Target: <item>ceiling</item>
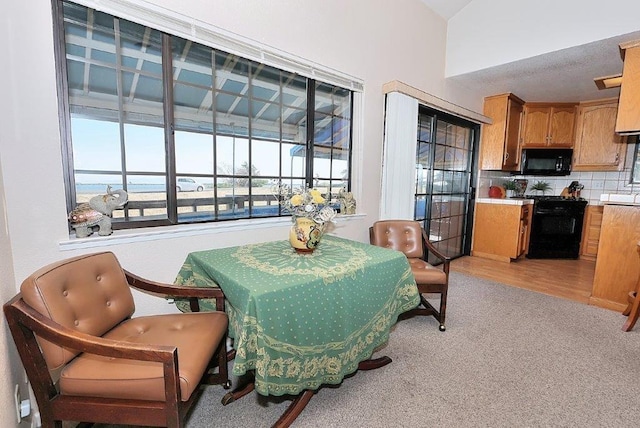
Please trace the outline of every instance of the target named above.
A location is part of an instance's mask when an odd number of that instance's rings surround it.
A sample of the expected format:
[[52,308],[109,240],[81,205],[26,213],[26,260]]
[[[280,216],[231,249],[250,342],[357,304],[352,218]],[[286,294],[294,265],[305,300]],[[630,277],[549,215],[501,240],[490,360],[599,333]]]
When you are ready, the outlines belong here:
[[[449,78],[448,79],[475,91],[479,91],[482,96],[511,92],[527,102],[574,102],[619,96],[619,88],[598,90],[593,79],[599,77],[621,73],[623,64],[621,59],[618,44],[640,38],[640,31],[638,31],[525,59]],[[464,8],[471,0],[421,0],[430,8],[447,20]]]
[[447,20],[453,16],[461,10],[468,4],[473,0],[422,0],[427,6],[435,12],[446,20]]
[[[287,72],[176,37],[171,36],[173,90],[172,94],[174,126],[181,132],[212,133],[243,138],[249,136],[270,141],[282,140],[293,142],[306,141],[307,123],[306,105],[308,79],[295,73]],[[87,118],[131,124],[164,126],[163,73],[163,37],[159,31],[75,4],[65,6],[65,48],[70,109],[75,118]],[[316,157],[338,157],[337,151],[348,148],[350,138],[351,114],[350,91],[333,85],[317,84],[314,91],[315,117],[313,124]],[[304,151],[304,145],[291,144],[292,156]]]
[[619,88],[598,90],[594,82],[594,78],[622,73],[623,62],[620,55],[619,44],[631,40],[640,39],[640,31],[631,33],[537,56],[518,61],[449,78],[450,80],[477,91],[483,96],[508,92],[513,93],[527,102],[576,102],[619,96]]

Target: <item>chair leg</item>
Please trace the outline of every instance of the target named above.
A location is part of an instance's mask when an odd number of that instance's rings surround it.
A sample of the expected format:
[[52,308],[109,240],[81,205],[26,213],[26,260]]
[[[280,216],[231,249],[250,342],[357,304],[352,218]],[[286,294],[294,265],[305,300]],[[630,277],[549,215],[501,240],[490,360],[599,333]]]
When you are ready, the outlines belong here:
[[629,292],[628,299],[628,304],[624,311],[623,310],[622,315],[627,316],[629,315],[633,306],[636,296],[636,291],[631,291],[633,292]]
[[439,311],[424,297],[422,293],[420,295],[420,303],[418,307],[411,310],[400,315],[398,319],[405,319],[417,315],[432,316],[439,322],[439,331],[446,331],[445,323],[446,303],[447,294],[446,289],[442,291],[427,291],[426,294],[440,294],[440,300]]
[[441,294],[440,306],[440,310],[439,312],[440,316],[439,321],[440,321],[440,325],[439,327],[440,331],[444,331],[446,330],[445,323],[446,309],[447,299],[448,289],[448,285],[446,285],[442,291]]
[[[623,324],[622,330],[626,332],[630,331],[634,326],[640,314],[640,276],[639,276],[636,284],[635,291],[630,292],[628,296],[629,304],[622,314],[628,315],[628,318],[624,325]],[[637,252],[640,257],[640,242],[638,242],[637,247]]]
[[634,326],[640,315],[640,298],[636,295],[633,305],[630,311],[629,310],[628,318],[624,325],[623,324],[622,330],[626,332],[630,331]]

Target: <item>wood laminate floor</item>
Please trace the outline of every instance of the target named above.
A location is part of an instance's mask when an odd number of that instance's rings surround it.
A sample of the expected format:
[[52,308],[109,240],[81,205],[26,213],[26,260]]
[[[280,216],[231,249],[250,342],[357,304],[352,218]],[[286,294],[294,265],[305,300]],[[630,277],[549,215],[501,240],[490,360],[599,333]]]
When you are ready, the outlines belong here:
[[530,259],[522,258],[510,263],[486,259],[478,257],[465,256],[451,261],[451,270],[483,278],[504,284],[576,301],[588,304],[592,289],[595,267],[595,262],[584,260],[546,259]]

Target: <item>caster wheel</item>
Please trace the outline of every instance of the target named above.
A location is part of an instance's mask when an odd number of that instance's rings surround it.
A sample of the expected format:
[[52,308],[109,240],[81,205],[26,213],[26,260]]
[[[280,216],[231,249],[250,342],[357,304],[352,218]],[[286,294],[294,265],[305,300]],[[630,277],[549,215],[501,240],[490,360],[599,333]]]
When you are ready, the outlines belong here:
[[440,331],[444,332],[446,329],[445,325],[440,325],[439,328]]
[[223,388],[226,389],[230,389],[232,384],[230,380],[228,380],[223,384]]

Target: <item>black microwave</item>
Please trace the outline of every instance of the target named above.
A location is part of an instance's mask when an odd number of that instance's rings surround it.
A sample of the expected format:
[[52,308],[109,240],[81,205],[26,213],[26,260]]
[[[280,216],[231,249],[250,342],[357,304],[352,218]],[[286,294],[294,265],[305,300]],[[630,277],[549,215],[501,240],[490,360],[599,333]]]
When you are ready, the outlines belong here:
[[538,148],[536,149],[522,149],[520,174],[525,175],[552,176],[558,176],[569,175],[571,171],[571,165],[573,149],[550,149]]

